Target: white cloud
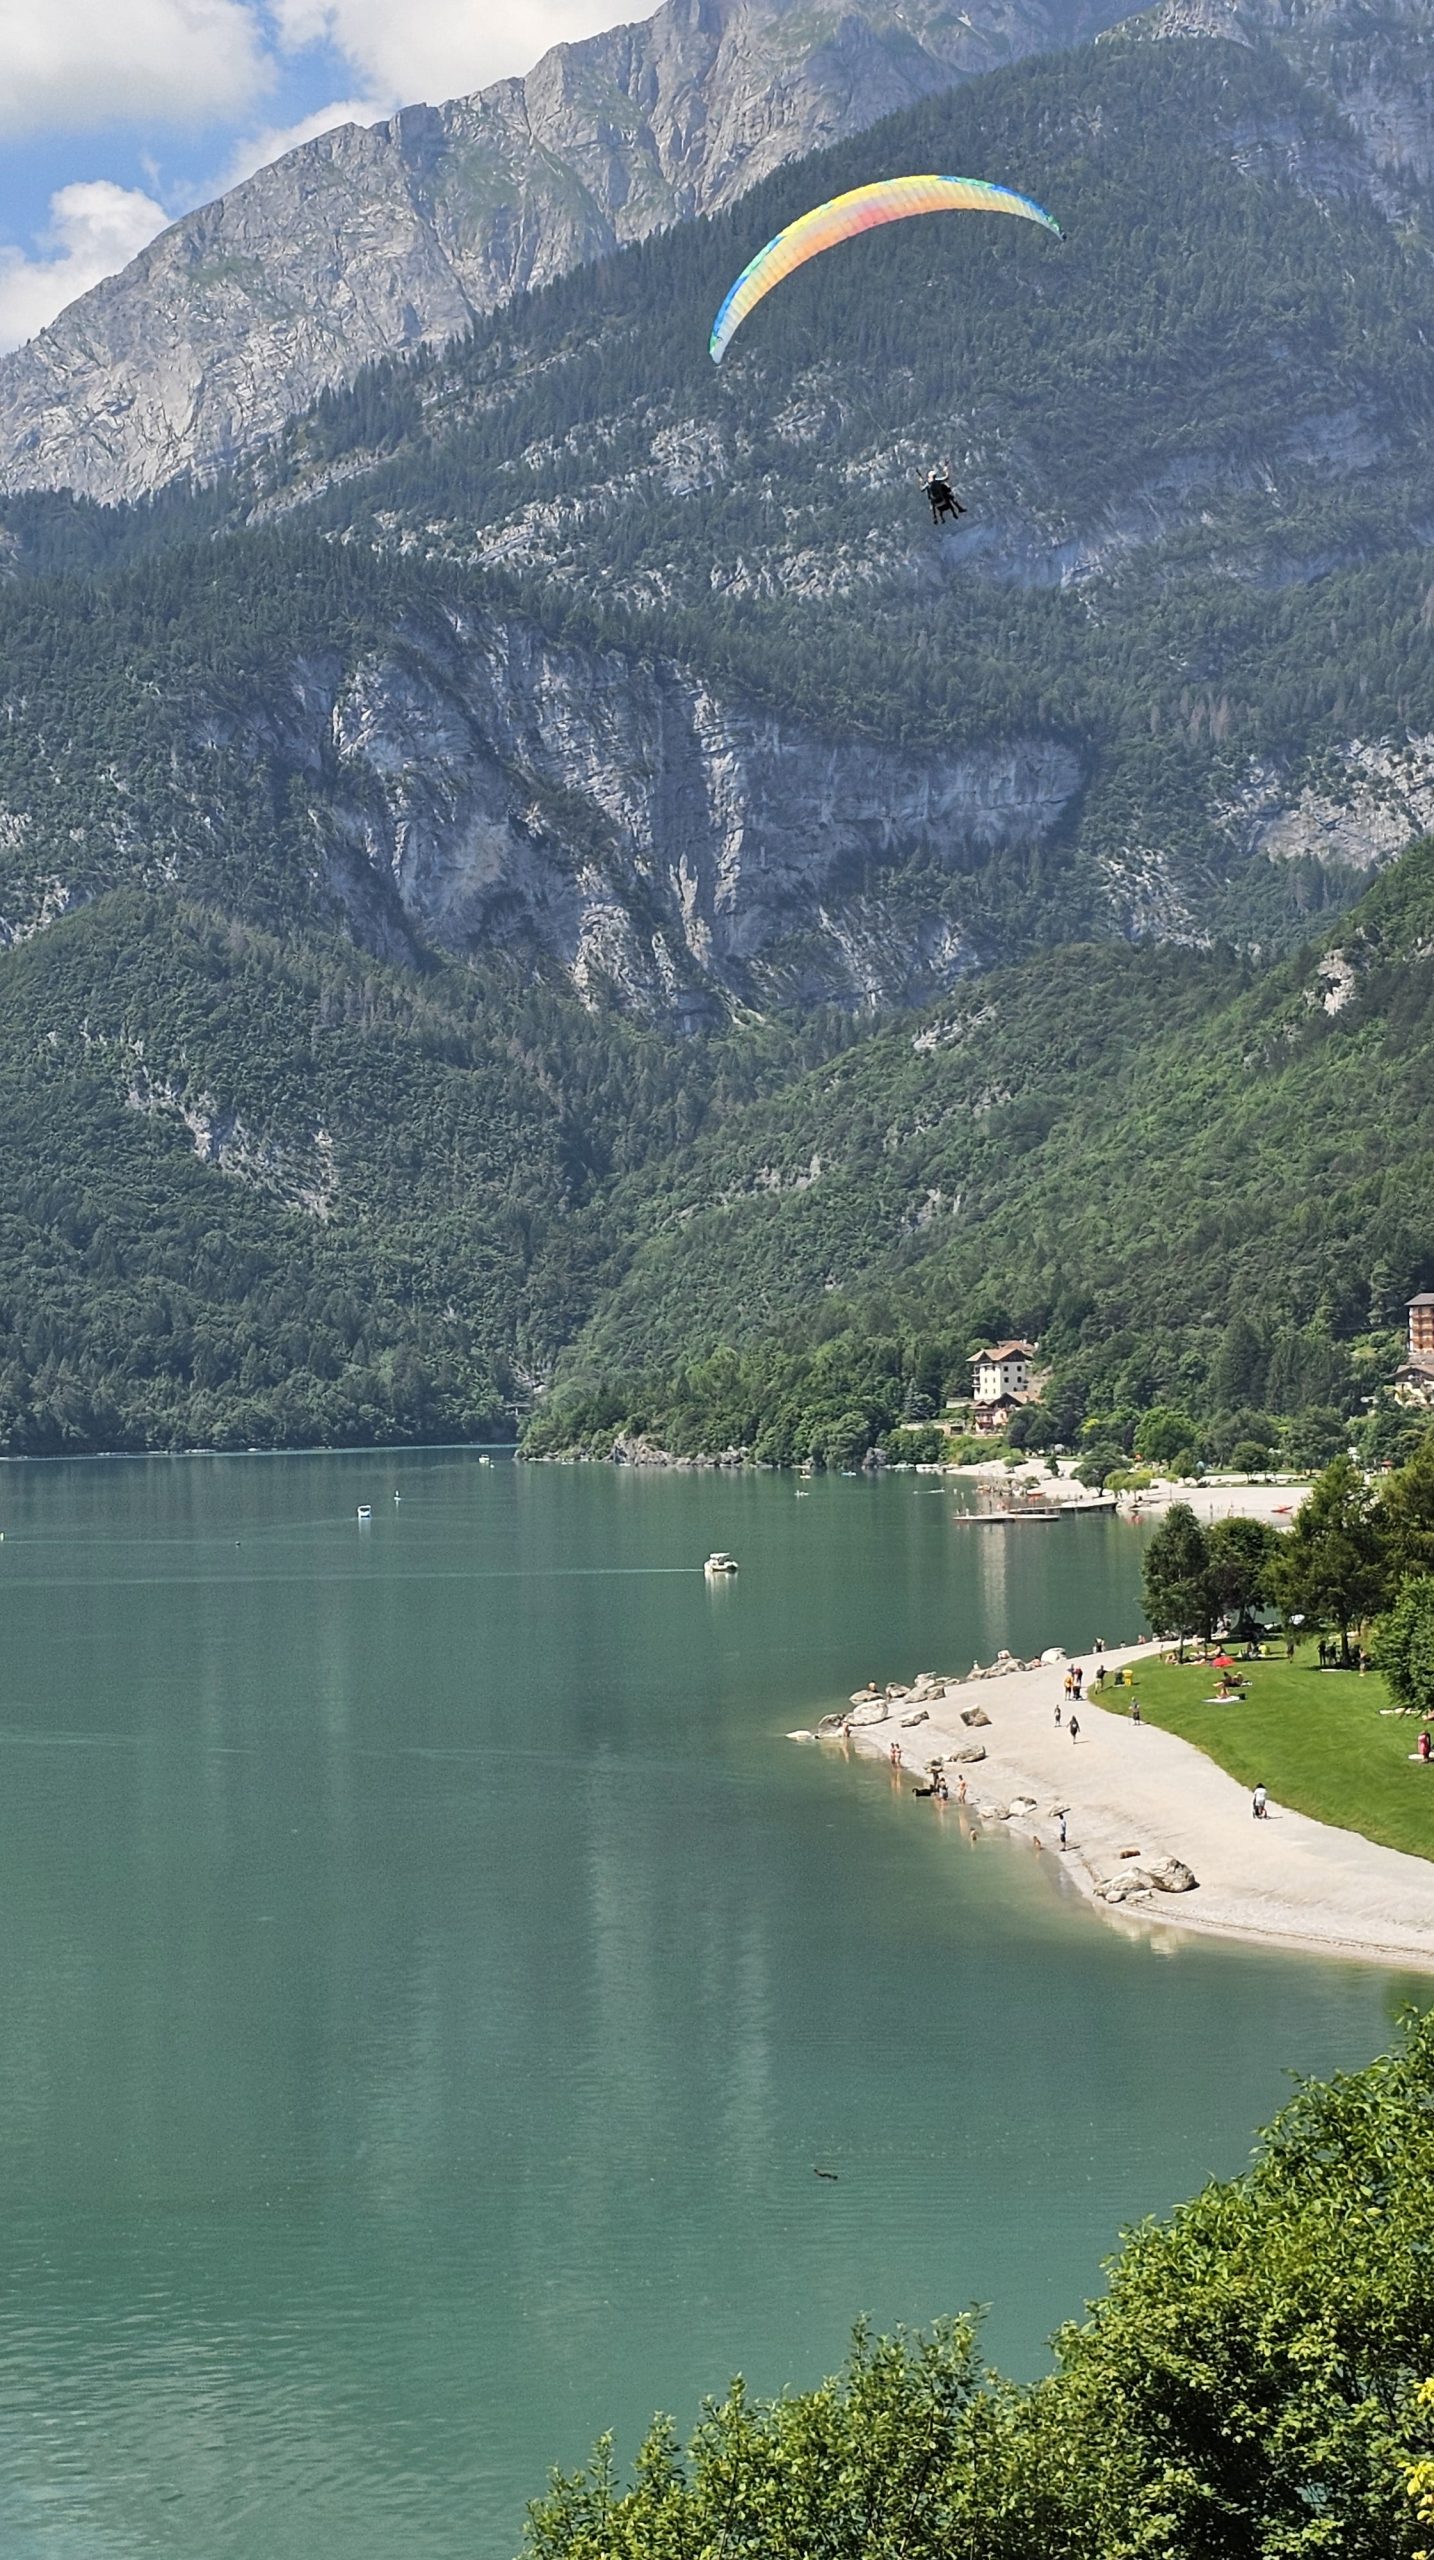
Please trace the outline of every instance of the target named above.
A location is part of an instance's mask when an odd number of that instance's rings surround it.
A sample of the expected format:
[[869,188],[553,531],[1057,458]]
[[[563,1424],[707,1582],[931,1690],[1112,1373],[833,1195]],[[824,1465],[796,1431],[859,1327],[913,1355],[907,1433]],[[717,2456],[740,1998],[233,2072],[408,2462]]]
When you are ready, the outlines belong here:
[[658,0],[511,0],[504,9],[483,5],[483,0],[412,0],[406,8],[396,8],[391,0],[274,0],[274,16],[283,45],[295,49],[323,39],[339,50],[379,92],[408,103],[422,98],[435,103],[529,68],[551,45],[588,35],[619,21],[649,15]]
[[234,143],[220,175],[208,192],[218,194],[236,186],[289,151],[327,131],[344,124],[371,125],[392,113],[401,99],[368,96],[336,101],[287,126],[268,128]]
[[358,0],[0,0],[0,135],[79,131],[121,124],[233,127],[276,82],[277,56],[327,44],[353,67],[356,91],[288,124],[242,133],[209,185],[165,183],[153,161],[144,162],[155,196],[102,178],[67,184],[50,198],[48,225],[30,251],[0,242],[0,353],[33,336],[73,300],[122,267],[185,206],[233,187],[287,151],[345,121],[367,125],[420,98],[436,102],[530,68],[549,47],[649,13],[656,0],[513,0],[500,12],[487,0]]
[[242,113],[268,85],[269,67],[258,21],[241,0],[0,0],[0,131],[17,134],[39,131],[80,131],[131,120],[193,126]]
[[32,258],[17,248],[0,246],[0,351],[10,349],[36,334],[68,303],[126,263],[170,220],[163,207],[139,190],[123,188],[105,179],[70,183],[50,197],[50,225],[40,240],[41,255]]

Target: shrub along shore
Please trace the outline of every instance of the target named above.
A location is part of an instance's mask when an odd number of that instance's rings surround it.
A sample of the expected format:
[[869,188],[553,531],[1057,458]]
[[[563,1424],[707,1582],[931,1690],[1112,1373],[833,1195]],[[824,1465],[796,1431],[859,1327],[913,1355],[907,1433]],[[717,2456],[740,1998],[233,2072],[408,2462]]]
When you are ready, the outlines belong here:
[[1250,2170],[1129,2234],[1089,2315],[1056,2334],[1052,2371],[1029,2388],[1011,2385],[981,2369],[974,2318],[947,2320],[926,2335],[876,2340],[859,2327],[845,2372],[815,2389],[758,2401],[738,2381],[708,2406],[686,2453],[670,2420],[657,2420],[625,2482],[606,2439],[585,2474],[555,2480],[530,2513],[526,2560],[697,2560],[697,2554],[761,2554],[769,2560],[1214,2560],[1412,2560],[1434,2540],[1434,2258],[1427,2199],[1434,2190],[1434,2020],[1407,2024],[1399,2050],[1353,2075],[1303,2087],[1265,2135]]

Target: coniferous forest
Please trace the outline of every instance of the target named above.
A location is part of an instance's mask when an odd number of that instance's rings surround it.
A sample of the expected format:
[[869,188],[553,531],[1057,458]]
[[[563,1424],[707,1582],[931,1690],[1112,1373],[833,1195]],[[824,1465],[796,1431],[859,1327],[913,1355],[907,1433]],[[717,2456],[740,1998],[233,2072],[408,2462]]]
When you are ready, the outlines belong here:
[[[1434,294],[1418,202],[1379,182],[1326,80],[1269,46],[1135,34],[979,81],[771,180],[740,205],[523,299],[444,353],[371,372],[222,482],[114,512],[45,494],[0,501],[0,1447],[18,1452],[473,1436],[523,1427],[534,1454],[647,1438],[670,1451],[849,1464],[938,1416],[984,1334],[1038,1333],[1052,1383],[1022,1434],[1114,1464],[1140,1441],[1317,1462],[1358,1424],[1375,1449],[1399,1429],[1377,1392],[1396,1359],[1402,1299],[1430,1278],[1427,1107],[1434,854],[1394,855],[1428,820],[1430,403]],[[545,684],[585,684],[592,723],[651,680],[687,686],[719,740],[762,727],[896,757],[914,809],[969,758],[1063,775],[1047,803],[972,826],[903,819],[785,892],[791,917],[765,959],[680,942],[683,799],[638,743],[600,787],[562,785],[523,741],[496,744],[462,807],[442,766],[475,648],[519,658],[538,634]],[[705,329],[736,264],[807,201],[891,165],[993,168],[1031,187],[1060,214],[1062,244],[1005,224],[901,225],[795,277],[713,369]],[[415,810],[453,875],[480,877],[501,788],[508,844],[541,844],[550,888],[471,924],[415,887]],[[654,963],[638,997],[547,929],[560,904],[602,903]],[[917,479],[947,459],[970,511],[954,542],[932,539]],[[382,724],[411,674],[438,759]],[[622,829],[642,801],[662,861]]]

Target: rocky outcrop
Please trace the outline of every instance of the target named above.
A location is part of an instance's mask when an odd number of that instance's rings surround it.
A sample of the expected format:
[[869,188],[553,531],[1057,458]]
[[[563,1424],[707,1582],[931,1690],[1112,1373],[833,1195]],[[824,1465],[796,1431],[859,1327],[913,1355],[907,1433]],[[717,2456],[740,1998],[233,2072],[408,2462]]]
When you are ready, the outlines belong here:
[[1152,1884],[1161,1892],[1182,1893],[1197,1889],[1197,1879],[1192,1869],[1178,1857],[1171,1855],[1153,1863],[1149,1871]]
[[1401,194],[1404,186],[1424,187],[1434,172],[1434,63],[1429,54],[1427,0],[1388,0],[1375,12],[1346,0],[1165,0],[1132,24],[1132,34],[1172,38],[1207,37],[1243,44],[1272,43],[1304,76],[1323,89],[1360,138],[1372,164]]
[[1125,14],[1122,0],[986,0],[975,15],[923,0],[668,0],[653,18],[551,51],[530,74],[440,106],[417,105],[370,129],[346,125],[305,144],[164,233],[120,274],[88,292],[30,344],[0,363],[0,489],[64,485],[106,501],[142,494],[185,470],[204,477],[256,446],[327,387],[349,382],[375,358],[444,341],[513,295],[669,224],[727,205],[775,168],[964,79],[1031,52],[1077,41]]
[[[358,938],[393,955],[422,943],[461,953],[500,949],[553,962],[585,998],[686,1025],[718,1018],[735,1002],[874,1005],[910,1000],[925,965],[919,927],[883,889],[910,863],[955,867],[1032,843],[1052,827],[1080,788],[1080,767],[1066,745],[1029,737],[973,752],[915,753],[827,735],[719,696],[680,668],[557,644],[518,620],[456,617],[403,635],[352,665],[305,663],[251,711],[209,716],[196,743],[278,763],[313,792],[313,823],[330,886]],[[977,951],[954,933],[932,994],[976,964]]]

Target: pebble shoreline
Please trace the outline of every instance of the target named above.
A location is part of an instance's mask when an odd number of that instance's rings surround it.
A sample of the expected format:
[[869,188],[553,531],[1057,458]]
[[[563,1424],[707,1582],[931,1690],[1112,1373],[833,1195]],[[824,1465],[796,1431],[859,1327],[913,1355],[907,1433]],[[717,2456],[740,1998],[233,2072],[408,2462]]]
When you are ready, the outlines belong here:
[[[1050,1850],[1067,1879],[1111,1922],[1148,1931],[1198,1932],[1400,1967],[1434,1969],[1434,1864],[1270,1803],[1268,1821],[1253,1822],[1249,1792],[1189,1742],[1102,1705],[1087,1686],[1103,1661],[1107,1672],[1157,1656],[1165,1646],[1150,1641],[1069,1656],[1053,1648],[1033,1665],[1004,1660],[961,1679],[927,1676],[882,1694],[882,1719],[854,1722],[849,1738],[823,1733],[822,1745],[887,1761],[893,1739],[902,1747],[901,1784],[908,1792],[940,1757],[952,1792],[946,1807],[912,1802],[913,1818],[955,1815],[964,1828],[1007,1834]],[[1062,1682],[1073,1659],[1084,1668],[1088,1693],[1077,1702],[1079,1740],[1071,1742]],[[1159,1890],[1152,1873],[1170,1861],[1194,1874],[1194,1889]],[[956,1805],[956,1780],[965,1771],[968,1804]],[[1060,1849],[1058,1816],[1066,1811],[1067,1848]],[[790,1738],[817,1742],[817,1733],[800,1731]],[[973,1709],[990,1720],[968,1725]]]

